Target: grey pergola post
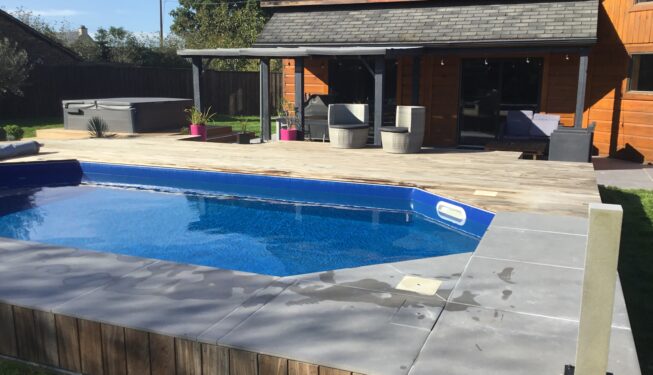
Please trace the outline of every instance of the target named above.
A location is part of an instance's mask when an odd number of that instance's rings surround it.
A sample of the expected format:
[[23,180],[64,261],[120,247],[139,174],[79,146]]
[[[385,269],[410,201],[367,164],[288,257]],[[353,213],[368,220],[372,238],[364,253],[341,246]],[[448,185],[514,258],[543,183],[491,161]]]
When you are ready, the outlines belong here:
[[304,76],[304,59],[301,57],[295,57],[295,76],[295,106],[297,109],[297,117],[302,130],[304,130]]
[[270,61],[267,57],[260,60],[260,112],[259,110],[260,117],[261,139],[263,141],[267,141],[271,139],[270,116],[270,105],[269,94],[270,90],[269,79],[269,65]]
[[201,111],[203,110],[202,105],[202,101],[201,97],[202,91],[202,80],[201,78],[203,73],[202,58],[200,57],[192,57],[192,72],[193,92],[194,106]]
[[383,122],[383,109],[384,91],[385,69],[385,56],[376,56],[374,68],[374,80],[375,84],[374,95],[374,145],[381,145],[381,129]]
[[420,99],[420,92],[421,70],[421,56],[416,56],[413,58],[412,75],[412,91],[411,104],[418,107]]
[[575,114],[574,123],[574,128],[582,128],[583,121],[583,117],[586,94],[587,75],[588,67],[588,50],[583,48],[580,52],[580,58],[579,67],[578,82]]

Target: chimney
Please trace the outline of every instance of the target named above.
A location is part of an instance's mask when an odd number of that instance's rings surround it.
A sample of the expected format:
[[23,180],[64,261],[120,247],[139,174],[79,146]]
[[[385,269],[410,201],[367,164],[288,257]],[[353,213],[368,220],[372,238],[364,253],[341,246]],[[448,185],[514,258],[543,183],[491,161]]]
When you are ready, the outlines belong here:
[[88,29],[83,25],[82,24],[78,30],[78,33],[80,37],[83,36],[88,36]]

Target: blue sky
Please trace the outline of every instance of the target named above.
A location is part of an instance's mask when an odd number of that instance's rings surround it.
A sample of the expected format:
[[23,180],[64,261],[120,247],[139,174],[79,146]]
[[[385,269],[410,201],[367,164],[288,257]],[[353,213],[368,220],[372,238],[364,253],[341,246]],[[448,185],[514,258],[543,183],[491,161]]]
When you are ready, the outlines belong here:
[[[0,0],[0,8],[10,12],[20,7],[34,12],[47,21],[59,23],[65,21],[75,28],[82,24],[87,26],[91,35],[100,27],[121,26],[130,31],[138,33],[158,33],[159,27],[159,0]],[[164,0],[164,33],[168,33],[172,20],[168,13],[178,5],[177,0]]]

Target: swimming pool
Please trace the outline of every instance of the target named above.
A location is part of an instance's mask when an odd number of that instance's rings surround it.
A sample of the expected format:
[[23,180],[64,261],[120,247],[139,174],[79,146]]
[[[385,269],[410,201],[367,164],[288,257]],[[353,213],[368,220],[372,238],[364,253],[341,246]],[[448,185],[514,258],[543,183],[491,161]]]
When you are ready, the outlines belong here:
[[491,213],[412,188],[228,173],[197,171],[165,168],[70,162],[22,163],[0,165],[0,236],[58,245],[264,274],[283,276],[460,253],[473,251],[493,217]]

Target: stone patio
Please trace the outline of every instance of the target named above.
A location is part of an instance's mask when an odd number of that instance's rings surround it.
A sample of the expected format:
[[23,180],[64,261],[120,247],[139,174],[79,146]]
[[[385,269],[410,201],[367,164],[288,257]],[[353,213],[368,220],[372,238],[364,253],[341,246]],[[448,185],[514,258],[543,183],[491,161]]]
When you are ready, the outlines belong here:
[[[60,248],[8,239],[0,239],[0,302],[130,328],[371,375],[482,374],[561,374],[565,365],[574,363],[587,224],[582,218],[518,213],[499,213],[475,252],[469,253],[281,278],[81,250]],[[640,374],[622,291],[617,287],[609,370],[617,374]],[[442,284],[435,295],[429,296],[396,289],[397,284],[407,275],[438,279]]]

